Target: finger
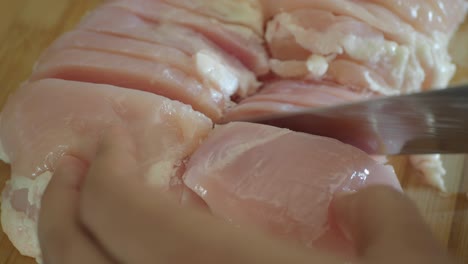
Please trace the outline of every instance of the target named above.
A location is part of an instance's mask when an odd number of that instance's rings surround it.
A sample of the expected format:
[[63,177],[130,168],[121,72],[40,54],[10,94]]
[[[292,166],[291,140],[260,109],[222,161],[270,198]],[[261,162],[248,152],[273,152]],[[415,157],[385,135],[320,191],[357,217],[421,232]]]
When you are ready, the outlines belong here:
[[76,263],[105,264],[111,263],[86,234],[79,224],[77,215],[78,205],[79,185],[86,172],[86,165],[76,158],[66,156],[62,158],[42,198],[40,214],[38,222],[38,234],[44,262],[48,264],[72,264]]
[[144,263],[138,262],[124,261],[128,252],[137,250],[136,245],[144,244],[145,249],[153,245],[145,245],[142,241],[140,243],[138,234],[132,234],[132,223],[129,219],[141,216],[132,212],[133,208],[129,201],[132,197],[130,196],[140,195],[138,190],[131,192],[128,190],[135,187],[134,181],[138,181],[136,159],[135,155],[136,151],[131,137],[125,129],[119,126],[115,126],[106,131],[99,145],[96,156],[90,167],[87,177],[84,181],[80,203],[80,218],[83,223],[100,243],[114,258],[126,263]]
[[270,263],[310,263],[316,260],[323,264],[342,263],[332,257],[318,253],[312,256],[304,251],[271,239],[253,230],[238,230],[206,214],[192,208],[182,207],[175,201],[147,186],[141,181],[135,180],[136,176],[131,174],[135,169],[134,147],[129,135],[121,129],[114,129],[104,141],[98,156],[92,166],[83,188],[82,213],[83,221],[115,258],[124,263],[183,263],[196,261],[198,263]]
[[[118,196],[118,192],[120,192],[122,187],[117,184],[129,182],[136,180],[137,170],[135,148],[130,136],[125,129],[118,127],[112,127],[105,133],[103,138],[98,147],[96,156],[91,165],[86,178],[83,184],[83,193],[81,198],[83,203],[90,206],[97,205],[94,201],[100,201],[114,204],[112,201],[114,197]],[[104,199],[110,199],[110,201],[104,201]],[[85,208],[89,208],[87,205]]]
[[333,204],[334,215],[342,229],[350,235],[356,246],[357,252],[360,256],[372,263],[449,263],[444,261],[448,261],[447,256],[432,234],[415,205],[403,194],[390,187],[380,186],[374,186],[362,190],[354,194],[337,197]]

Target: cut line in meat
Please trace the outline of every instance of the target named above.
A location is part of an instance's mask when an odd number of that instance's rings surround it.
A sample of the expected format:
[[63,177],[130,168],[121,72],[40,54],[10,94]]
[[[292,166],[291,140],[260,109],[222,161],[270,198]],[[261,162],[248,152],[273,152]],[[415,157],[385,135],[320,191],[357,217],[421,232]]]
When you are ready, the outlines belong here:
[[[239,89],[237,92],[239,96],[244,97],[255,92],[260,84],[256,80],[255,75],[246,68],[234,57],[223,50],[200,33],[185,27],[169,23],[160,23],[148,21],[135,15],[131,12],[121,8],[110,6],[104,6],[99,8],[86,17],[78,26],[79,29],[114,35],[121,37],[134,39],[171,47],[178,49],[194,58],[200,53],[207,54],[212,57],[216,65],[209,66],[217,70],[220,67],[225,67],[235,78]],[[228,89],[226,96],[231,96],[233,93],[232,89]],[[188,43],[186,39],[192,39]],[[217,82],[223,82],[221,79]]]
[[328,223],[328,208],[334,193],[355,191],[366,186],[381,184],[389,185],[401,190],[392,167],[379,164],[362,151],[333,139],[298,133],[283,129],[250,123],[233,123],[217,127],[191,158],[187,165],[184,181],[190,188],[204,199],[214,214],[237,226],[251,225],[282,238],[299,242],[310,247],[326,248],[345,255],[347,243],[329,245],[325,241],[340,241],[344,237],[338,230],[334,230]]
[[161,1],[141,0],[134,1],[122,0],[109,2],[109,5],[119,7],[130,11],[147,20],[160,23],[166,23],[179,24],[190,28],[202,34],[229,54],[231,54],[246,65],[249,69],[259,75],[268,73],[267,60],[267,55],[263,45],[263,40],[247,28],[233,25],[227,26],[220,23],[216,20],[211,20],[191,12],[185,10],[172,7]]
[[189,75],[167,64],[160,63],[109,53],[75,49],[70,49],[66,50],[61,50],[48,56],[44,61],[40,61],[31,77],[31,81],[47,78],[56,78],[68,80],[104,84],[109,84],[122,87],[140,90],[149,92],[170,98],[191,105],[197,110],[204,113],[215,120],[221,117],[226,100],[220,92],[214,88],[200,82]]

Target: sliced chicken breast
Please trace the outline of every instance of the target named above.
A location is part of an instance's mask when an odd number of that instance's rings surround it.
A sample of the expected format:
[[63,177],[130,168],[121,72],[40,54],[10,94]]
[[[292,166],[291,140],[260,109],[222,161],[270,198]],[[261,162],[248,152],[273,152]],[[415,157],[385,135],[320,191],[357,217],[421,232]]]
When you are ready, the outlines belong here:
[[226,25],[216,20],[205,17],[193,12],[164,3],[164,1],[144,0],[137,0],[133,1],[123,0],[113,1],[109,5],[120,7],[130,11],[147,20],[160,23],[171,23],[186,26],[202,34],[220,47],[226,52],[234,56],[253,72],[260,75],[268,73],[267,54],[263,44],[263,38],[254,33],[250,28],[236,25]]
[[268,126],[249,123],[232,123],[216,127],[214,131],[190,159],[183,177],[185,183],[203,199],[214,214],[237,226],[251,225],[284,239],[299,242],[310,247],[319,247],[334,250],[339,254],[352,254],[350,244],[340,233],[331,226],[328,211],[331,200],[336,192],[349,192],[374,184],[383,184],[392,186],[400,190],[400,186],[392,167],[380,164],[360,150],[332,139],[299,133]]

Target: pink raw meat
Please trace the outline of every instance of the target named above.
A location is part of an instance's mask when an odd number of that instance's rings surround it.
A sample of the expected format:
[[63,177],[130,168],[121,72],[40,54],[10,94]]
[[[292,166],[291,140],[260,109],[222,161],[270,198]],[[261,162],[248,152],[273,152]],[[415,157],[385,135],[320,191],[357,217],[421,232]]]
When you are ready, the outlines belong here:
[[51,54],[44,58],[44,61],[39,61],[30,78],[32,81],[47,78],[57,78],[67,80],[113,85],[150,92],[189,104],[195,109],[214,119],[220,118],[229,99],[223,97],[223,94],[213,87],[199,82],[196,78],[187,74],[180,70],[169,65],[117,54],[89,50],[71,49],[65,49]]
[[185,168],[184,161],[199,145],[212,129],[212,123],[206,116],[192,110],[190,106],[149,93],[112,86],[51,79],[46,79],[24,85],[10,98],[2,113],[0,121],[1,156],[3,160],[11,164],[12,176],[3,193],[1,221],[3,229],[22,254],[36,258],[40,257],[36,229],[38,211],[42,194],[49,181],[58,160],[65,154],[73,155],[85,161],[93,160],[100,135],[110,125],[120,124],[129,129],[136,143],[138,162],[143,180],[159,189],[172,191],[180,199],[191,199],[180,178]]
[[[268,19],[282,12],[290,12],[295,10],[304,9],[326,10],[338,15],[343,15],[352,17],[358,20],[373,26],[379,30],[390,34],[394,37],[401,40],[405,38],[404,32],[416,28],[419,32],[431,35],[435,32],[446,34],[453,34],[458,25],[464,20],[468,6],[465,0],[411,0],[407,1],[391,0],[317,0],[313,1],[305,0],[261,0],[263,6],[265,10],[265,17]],[[404,34],[401,36],[396,36],[399,34]]]
[[282,0],[261,0],[265,10],[265,18],[270,19],[279,14],[292,12],[305,9],[327,11],[338,16],[347,16],[352,17],[361,22],[371,25],[379,30],[386,32],[392,35],[392,37],[401,38],[398,34],[403,34],[411,29],[395,15],[387,11],[383,7],[378,10],[369,10],[363,1],[343,0],[317,0],[313,1],[305,0],[290,0],[286,1]]
[[366,186],[377,184],[389,185],[401,190],[398,180],[391,166],[379,164],[365,153],[355,148],[332,139],[298,133],[273,127],[247,123],[232,123],[216,127],[201,147],[193,154],[188,163],[186,172],[183,177],[185,184],[202,197],[214,214],[237,226],[252,225],[285,239],[303,243],[307,246],[312,246],[334,250],[339,254],[352,255],[350,244],[339,232],[331,227],[328,216],[329,205],[334,194],[341,191],[354,191]]
[[[465,0],[432,0],[428,1],[416,0],[406,1],[388,0],[319,0],[315,1],[299,0],[284,1],[278,0],[265,0],[266,16],[271,19],[267,26],[266,39],[273,56],[271,63],[272,71],[279,77],[306,80],[330,81],[341,84],[345,87],[365,94],[392,95],[412,93],[447,87],[455,71],[455,67],[448,52],[448,46],[450,39],[465,17],[468,6]],[[439,155],[411,157],[413,164],[425,174],[425,181],[441,190],[445,190],[442,178],[445,172]],[[290,112],[300,110],[299,106],[292,104],[280,104],[272,102],[253,102],[234,109],[229,115],[239,113],[244,116],[250,112],[258,113],[276,111]]]
[[193,29],[201,33],[220,47],[226,52],[233,55],[252,71],[260,75],[268,73],[267,54],[263,46],[263,40],[249,28],[233,25],[228,26],[216,21],[186,10],[169,5],[162,1],[154,0],[120,0],[110,2],[110,6],[117,6],[131,11],[145,19],[160,23],[172,23],[182,25]]
[[305,70],[294,76],[286,75],[288,67],[283,68],[272,65],[273,71],[281,77],[294,77],[301,79],[331,80],[345,86],[356,89],[373,91],[387,95],[419,91],[424,83],[433,84],[432,76],[425,76],[423,69],[426,66],[420,57],[414,46],[399,43],[387,38],[385,34],[368,24],[347,16],[338,16],[328,11],[308,9],[302,9],[289,13],[279,14],[268,24],[266,34],[268,45],[274,58],[284,63],[294,60],[302,61]]
[[[454,31],[463,20],[468,5],[461,0],[409,1],[412,5],[403,1],[370,1],[328,0],[309,1],[303,0],[281,1],[263,1],[272,19],[267,26],[266,39],[274,58],[286,63],[296,60],[302,61],[304,66],[309,66],[310,77],[300,72],[294,77],[332,80],[345,86],[370,90],[387,95],[391,95],[445,87],[455,72],[455,68],[448,53],[447,46]],[[417,30],[414,26],[432,17],[439,26],[431,28],[430,34]],[[277,69],[276,74],[282,77],[290,73]],[[413,12],[419,15],[413,19],[408,19],[407,15]],[[282,69],[280,63],[275,61],[276,68]]]
[[332,83],[322,82],[306,81],[280,80],[268,83],[260,92],[250,97],[243,100],[237,105],[229,110],[223,118],[223,120],[244,120],[247,118],[251,118],[268,114],[290,112],[294,112],[303,110],[314,107],[321,107],[347,103],[360,100],[364,100],[370,96],[360,94],[349,91],[344,87]]
[[[227,96],[229,96],[236,93],[243,97],[255,92],[259,85],[254,74],[247,69],[239,60],[224,51],[200,33],[185,27],[173,24],[152,22],[140,18],[131,12],[122,8],[110,6],[103,6],[94,11],[82,20],[78,27],[80,29],[118,36],[125,38],[129,38],[171,47],[178,49],[186,53],[195,60],[198,59],[201,54],[209,57],[217,63],[217,67],[223,66],[235,79],[237,83],[238,89],[233,91],[233,88],[224,89]],[[198,66],[197,71],[202,71],[207,69],[200,69],[203,64]]]
[[458,24],[464,20],[467,4],[466,0],[407,0],[403,1],[399,0],[365,0],[359,2],[367,2],[368,6],[375,5],[383,6],[388,9],[393,13],[397,15],[405,22],[411,25],[421,32],[431,35],[436,31],[443,33],[453,34],[458,26]]
[[[57,39],[41,56],[40,61],[47,61],[49,56],[53,57],[56,53],[66,49],[76,49],[110,53],[166,64],[178,68],[188,75],[197,78],[198,74],[195,67],[194,62],[190,55],[184,52],[172,47],[147,42],[134,39],[87,31],[78,29],[64,34]],[[200,76],[199,81],[204,80]]]
[[228,24],[241,25],[249,28],[255,31],[259,36],[263,36],[263,16],[262,7],[259,0],[239,0],[235,1],[229,0],[218,0],[214,1],[210,0],[163,0],[169,4],[194,11],[202,15],[217,19]]
[[[283,239],[333,251],[346,256],[353,256],[352,245],[334,224],[328,212],[331,199],[336,192],[358,190],[364,186],[386,184],[402,190],[393,170],[360,150],[335,140],[262,125],[237,122],[213,128],[213,122],[223,117],[232,120],[273,112],[286,112],[365,99],[371,96],[392,95],[445,87],[456,70],[446,49],[452,34],[464,18],[468,6],[464,0],[260,0],[220,1],[200,0],[109,0],[84,18],[75,31],[68,33],[54,43],[42,56],[30,79],[10,97],[0,116],[0,158],[11,165],[12,175],[3,192],[1,222],[5,231],[22,254],[40,259],[36,228],[42,194],[52,176],[56,164],[65,153],[87,161],[93,159],[99,138],[107,127],[118,123],[127,128],[136,142],[142,180],[160,190],[172,192],[182,204],[208,206],[213,214],[239,226],[254,225]],[[427,170],[443,169],[438,156],[433,158],[413,157],[412,162]],[[357,138],[343,123],[336,131]],[[257,77],[267,82],[257,94],[260,84]],[[241,102],[232,110],[233,100]]]

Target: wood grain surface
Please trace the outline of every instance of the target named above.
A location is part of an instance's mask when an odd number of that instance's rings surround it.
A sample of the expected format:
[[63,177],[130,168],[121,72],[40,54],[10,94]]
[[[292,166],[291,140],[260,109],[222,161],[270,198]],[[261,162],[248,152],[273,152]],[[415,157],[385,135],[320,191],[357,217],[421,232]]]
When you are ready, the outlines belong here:
[[[42,51],[56,38],[64,32],[72,28],[86,12],[98,4],[101,0],[0,0],[0,105],[4,104],[9,94],[28,78],[34,63]],[[406,191],[417,204],[428,223],[441,242],[455,255],[464,262],[468,264],[468,157],[461,155],[443,156],[447,170],[446,183],[449,194],[441,194],[421,184],[420,176],[410,167],[406,157],[398,157],[392,158],[392,162]],[[458,33],[454,47],[454,59],[460,66],[453,82],[468,82],[468,47],[468,23],[465,23]],[[0,264],[34,264],[34,261],[20,255],[11,244],[5,234],[0,232]],[[0,163],[0,188],[3,189],[4,182],[9,176],[9,166]]]

